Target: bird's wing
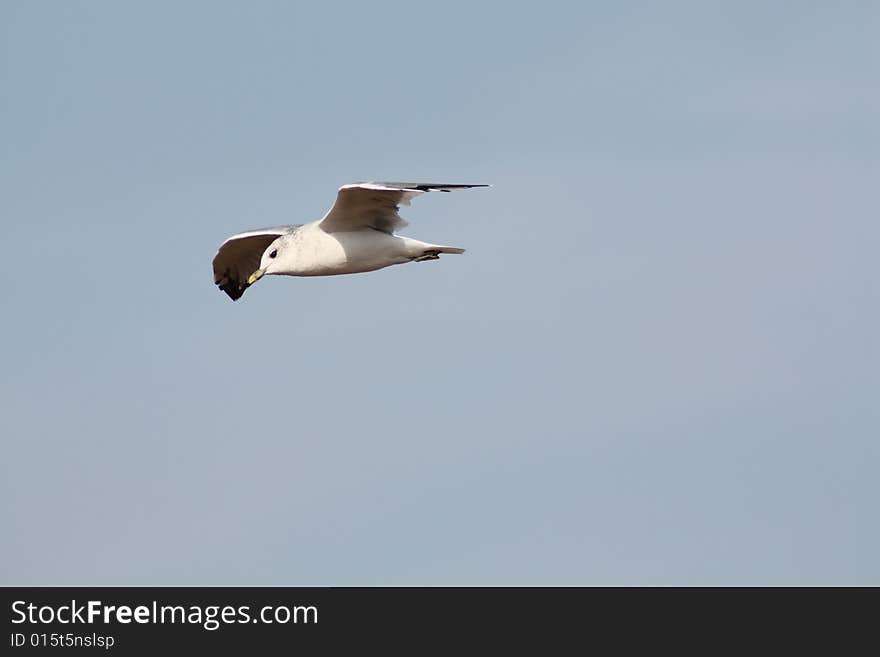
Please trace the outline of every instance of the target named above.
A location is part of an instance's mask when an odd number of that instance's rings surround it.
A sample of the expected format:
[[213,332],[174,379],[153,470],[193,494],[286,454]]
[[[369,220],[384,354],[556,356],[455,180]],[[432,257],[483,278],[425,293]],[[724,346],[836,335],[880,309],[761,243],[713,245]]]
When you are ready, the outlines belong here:
[[398,214],[399,205],[409,205],[412,198],[428,191],[442,191],[447,192],[457,189],[489,186],[476,184],[442,184],[379,182],[348,183],[339,188],[335,204],[318,224],[326,232],[342,232],[370,228],[391,234],[397,229],[408,224]]
[[214,283],[233,300],[239,299],[249,285],[246,279],[259,268],[262,256],[266,248],[279,236],[292,232],[298,226],[282,226],[245,232],[231,236],[221,244],[213,260]]

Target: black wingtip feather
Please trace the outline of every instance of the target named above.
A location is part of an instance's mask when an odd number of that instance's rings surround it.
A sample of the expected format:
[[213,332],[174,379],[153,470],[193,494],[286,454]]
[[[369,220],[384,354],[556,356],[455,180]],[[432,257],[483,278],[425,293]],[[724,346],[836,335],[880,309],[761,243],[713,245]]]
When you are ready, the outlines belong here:
[[225,283],[217,282],[218,288],[225,293],[234,301],[238,300],[243,295],[245,291],[250,285],[247,282],[241,283],[235,279],[226,281]]
[[488,187],[491,185],[485,184],[420,184],[415,186],[412,188],[421,191],[436,191],[449,192],[455,189],[463,189],[483,187]]
[[[431,183],[396,182],[383,181],[373,181],[365,184],[379,185],[383,185],[402,190],[411,190],[428,192],[429,191],[441,191],[448,192],[457,189],[463,189],[483,187],[489,187],[492,185],[486,184]],[[356,185],[361,183],[352,183]]]

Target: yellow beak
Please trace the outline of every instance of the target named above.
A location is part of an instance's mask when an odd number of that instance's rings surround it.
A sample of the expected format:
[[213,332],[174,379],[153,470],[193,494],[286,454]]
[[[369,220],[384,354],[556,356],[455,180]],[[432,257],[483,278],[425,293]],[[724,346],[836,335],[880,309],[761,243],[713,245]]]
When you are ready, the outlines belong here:
[[252,274],[248,279],[248,284],[250,285],[254,283],[258,280],[264,275],[265,271],[264,269],[259,269]]

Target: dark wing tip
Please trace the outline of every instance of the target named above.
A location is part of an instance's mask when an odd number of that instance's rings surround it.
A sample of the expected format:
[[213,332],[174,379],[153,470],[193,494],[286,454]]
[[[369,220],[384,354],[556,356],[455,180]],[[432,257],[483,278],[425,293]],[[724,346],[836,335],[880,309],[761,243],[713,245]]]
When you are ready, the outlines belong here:
[[225,275],[215,282],[219,289],[224,292],[234,301],[241,297],[249,286],[249,283],[241,281],[236,278],[230,276],[231,272],[227,272]]
[[246,288],[234,288],[231,286],[221,286],[220,289],[226,293],[231,299],[231,300],[235,301],[240,298],[243,294]]
[[458,189],[465,189],[483,187],[488,187],[491,185],[485,184],[416,184],[410,188],[422,191],[436,191],[449,192]]
[[352,185],[358,185],[362,184],[371,185],[380,185],[395,189],[402,191],[410,190],[417,191],[443,191],[447,192],[458,189],[463,189],[483,187],[489,187],[492,185],[486,184],[470,184],[448,183],[424,183],[402,182],[378,181],[373,181],[366,183],[352,183]]

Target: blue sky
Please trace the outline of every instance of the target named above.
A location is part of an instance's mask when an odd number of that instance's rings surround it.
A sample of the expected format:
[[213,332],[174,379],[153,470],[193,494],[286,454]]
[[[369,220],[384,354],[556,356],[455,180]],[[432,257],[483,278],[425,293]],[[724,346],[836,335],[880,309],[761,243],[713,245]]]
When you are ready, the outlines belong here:
[[[878,340],[878,171],[880,148],[876,3],[689,2],[539,3],[529,7],[482,3],[112,2],[3,3],[0,10],[0,200],[7,279],[0,365],[2,584],[878,584]],[[343,182],[372,179],[492,183],[492,189],[422,196],[403,212],[410,237],[467,247],[467,254],[363,275],[312,279],[267,277],[234,304],[212,285],[211,259],[223,238],[245,229],[319,219]]]

